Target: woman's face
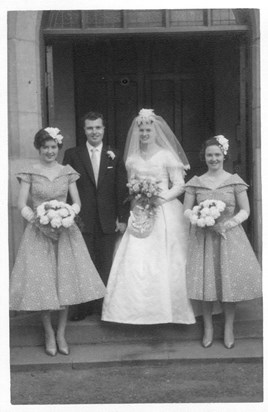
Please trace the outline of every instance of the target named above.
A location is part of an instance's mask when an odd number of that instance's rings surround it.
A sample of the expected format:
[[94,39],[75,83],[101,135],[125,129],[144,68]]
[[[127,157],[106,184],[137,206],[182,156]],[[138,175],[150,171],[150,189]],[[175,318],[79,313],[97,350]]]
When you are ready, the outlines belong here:
[[141,124],[139,127],[139,134],[140,142],[143,144],[149,144],[155,142],[156,137],[155,132],[155,130],[153,124],[149,125],[150,124]]
[[205,153],[205,159],[208,169],[212,171],[216,171],[223,168],[224,155],[222,151],[219,146],[215,145],[211,145],[206,148]]
[[58,153],[59,151],[58,144],[52,139],[50,140],[45,141],[44,145],[39,149],[39,153],[41,161],[48,163],[51,163],[57,159]]

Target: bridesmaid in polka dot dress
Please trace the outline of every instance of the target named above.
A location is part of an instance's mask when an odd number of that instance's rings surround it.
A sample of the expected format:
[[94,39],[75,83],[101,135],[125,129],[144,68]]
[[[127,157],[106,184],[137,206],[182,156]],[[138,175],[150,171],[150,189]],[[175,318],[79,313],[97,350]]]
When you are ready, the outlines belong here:
[[[69,305],[77,304],[101,298],[105,295],[105,288],[91,259],[81,233],[75,223],[61,232],[57,241],[53,240],[35,225],[35,216],[34,212],[39,205],[46,201],[55,200],[66,202],[68,192],[73,202],[72,209],[76,215],[80,210],[80,200],[76,185],[79,175],[70,165],[62,166],[56,160],[63,137],[57,128],[42,129],[35,135],[34,146],[39,152],[39,161],[16,174],[20,184],[18,207],[22,215],[28,222],[18,252],[10,281],[10,309],[17,311],[40,311],[45,334],[45,352],[53,357],[58,351],[65,355],[69,355],[69,348],[65,338],[65,332]],[[57,330],[55,335],[51,320],[51,310],[59,310]],[[31,195],[33,210],[27,204],[29,195]]]
[[223,169],[223,162],[227,155],[229,145],[227,139],[220,135],[206,141],[200,155],[208,167],[207,172],[199,177],[195,176],[187,183],[184,204],[185,216],[190,217],[193,206],[207,199],[221,200],[226,204],[226,208],[213,228],[207,229],[199,228],[195,225],[191,225],[188,250],[187,265],[187,288],[189,298],[202,301],[204,328],[202,345],[206,348],[212,345],[213,338],[212,306],[215,301],[222,301],[225,318],[224,335],[224,346],[230,350],[234,345],[234,339],[233,326],[236,302],[262,297],[261,269],[241,223],[247,219],[250,211],[247,193],[248,185],[236,174],[230,174]]

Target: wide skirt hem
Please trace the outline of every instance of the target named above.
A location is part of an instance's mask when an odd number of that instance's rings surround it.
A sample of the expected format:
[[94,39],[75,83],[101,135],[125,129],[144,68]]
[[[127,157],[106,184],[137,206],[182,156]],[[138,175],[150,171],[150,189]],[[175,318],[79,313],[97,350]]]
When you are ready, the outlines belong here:
[[108,322],[123,324],[143,325],[147,325],[164,324],[188,324],[186,325],[194,324],[197,322],[195,321],[173,320],[168,320],[146,321],[145,320],[140,322],[138,321],[131,321],[121,320],[117,318],[116,320],[114,319],[109,318],[105,317],[106,318],[101,318],[101,321]]
[[245,301],[248,301],[260,298],[262,297],[262,294],[258,295],[254,295],[253,297],[246,297],[234,299],[229,299],[221,300],[216,298],[208,299],[204,299],[200,297],[195,297],[189,296],[190,299],[203,302],[211,302],[229,303],[237,303]]

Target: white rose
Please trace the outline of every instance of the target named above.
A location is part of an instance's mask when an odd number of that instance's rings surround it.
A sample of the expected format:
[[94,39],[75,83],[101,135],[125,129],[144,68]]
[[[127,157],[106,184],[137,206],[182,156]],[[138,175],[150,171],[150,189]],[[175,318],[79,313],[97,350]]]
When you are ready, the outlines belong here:
[[220,214],[219,210],[215,207],[214,206],[210,208],[210,216],[215,219],[217,219],[220,215]]
[[37,216],[40,217],[45,215],[46,214],[46,210],[45,209],[44,204],[42,204],[38,206],[36,210]]
[[49,218],[45,215],[43,216],[41,216],[40,219],[40,224],[45,225],[49,223],[50,222]]
[[211,201],[212,200],[208,199],[204,201],[199,204],[202,205],[204,207],[209,207],[211,203]]
[[65,218],[68,216],[69,216],[69,210],[68,212],[67,208],[63,208],[59,210],[58,213],[59,216]]
[[205,224],[205,219],[203,218],[199,218],[197,221],[197,226],[201,227],[205,227],[206,223]]
[[58,202],[58,207],[64,208],[65,207],[67,206],[65,205],[69,205],[67,203],[63,202]]
[[60,217],[56,217],[52,219],[50,223],[53,228],[57,228],[61,227],[62,223],[62,219]]
[[190,221],[193,225],[196,225],[198,220],[197,216],[195,215],[193,215],[189,217]]
[[220,212],[224,211],[224,210],[226,206],[226,205],[225,203],[221,201],[217,201],[217,208],[219,211]]
[[107,154],[113,161],[115,157],[116,157],[113,151],[109,150],[108,149]]
[[49,203],[49,204],[52,208],[56,208],[60,207],[60,202],[56,200],[51,200]]
[[54,217],[55,219],[58,215],[58,214],[54,209],[50,209],[47,213],[47,216],[51,221]]
[[192,210],[193,210],[193,213],[198,213],[199,209],[199,206],[194,206]]
[[213,217],[209,216],[206,216],[204,220],[205,220],[205,225],[208,226],[213,226],[215,223],[215,219],[214,221]]
[[65,218],[62,221],[62,226],[65,228],[69,228],[72,224],[73,226],[74,221],[73,217],[70,216]]
[[200,213],[202,218],[203,217],[208,216],[210,213],[210,209],[208,207],[204,207],[201,211]]

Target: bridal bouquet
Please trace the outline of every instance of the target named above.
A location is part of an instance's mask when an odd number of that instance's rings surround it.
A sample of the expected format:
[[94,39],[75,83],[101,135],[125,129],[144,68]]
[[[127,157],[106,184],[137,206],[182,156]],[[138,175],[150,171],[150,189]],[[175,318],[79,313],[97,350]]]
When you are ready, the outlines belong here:
[[72,207],[68,204],[64,202],[60,202],[56,200],[52,200],[43,203],[37,207],[36,212],[36,216],[35,223],[43,233],[54,240],[58,240],[60,234],[64,228],[68,228],[74,223],[75,219],[75,213]]
[[129,190],[129,195],[127,200],[133,201],[134,206],[132,211],[130,212],[130,216],[128,228],[133,235],[137,237],[144,237],[148,236],[151,232],[153,228],[154,220],[156,214],[157,208],[159,204],[157,200],[161,198],[160,194],[161,190],[159,186],[160,182],[152,178],[142,179],[137,178],[133,177],[129,182],[127,186]]

